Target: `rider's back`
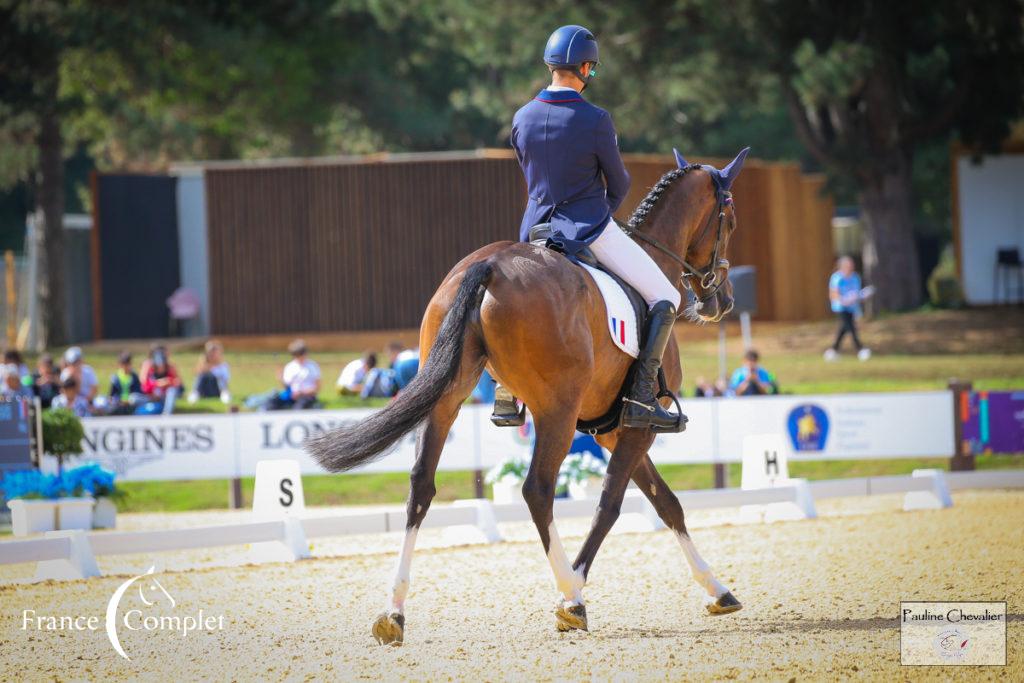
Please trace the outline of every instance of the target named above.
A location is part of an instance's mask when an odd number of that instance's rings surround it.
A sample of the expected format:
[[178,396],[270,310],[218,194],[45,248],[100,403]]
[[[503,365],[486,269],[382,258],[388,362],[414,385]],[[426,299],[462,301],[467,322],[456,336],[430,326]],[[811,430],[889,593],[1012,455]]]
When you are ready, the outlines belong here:
[[575,253],[599,231],[618,207],[629,188],[629,176],[621,162],[611,118],[604,110],[585,101],[579,93],[569,90],[545,90],[516,113],[513,122],[511,141],[526,177],[529,199],[521,226],[521,239],[526,240],[529,229],[538,223],[549,222],[560,235],[568,253]]

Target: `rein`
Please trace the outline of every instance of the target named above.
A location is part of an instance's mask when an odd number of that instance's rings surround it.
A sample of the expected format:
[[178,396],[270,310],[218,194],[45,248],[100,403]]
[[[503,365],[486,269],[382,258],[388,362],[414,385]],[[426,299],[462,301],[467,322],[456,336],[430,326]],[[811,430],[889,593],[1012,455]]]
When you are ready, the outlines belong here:
[[[710,215],[701,232],[700,239],[704,237],[710,229],[716,212],[718,216],[716,239],[711,260],[705,267],[698,269],[655,238],[641,232],[631,225],[623,228],[623,232],[637,240],[644,242],[666,255],[682,266],[683,272],[680,277],[680,283],[687,289],[694,291],[689,279],[693,277],[698,278],[702,289],[706,292],[704,296],[697,299],[697,309],[716,294],[728,278],[729,260],[719,257],[722,241],[725,219],[725,206],[732,203],[731,192],[718,190],[716,211]],[[723,268],[727,274],[724,278],[719,276],[718,270]]]

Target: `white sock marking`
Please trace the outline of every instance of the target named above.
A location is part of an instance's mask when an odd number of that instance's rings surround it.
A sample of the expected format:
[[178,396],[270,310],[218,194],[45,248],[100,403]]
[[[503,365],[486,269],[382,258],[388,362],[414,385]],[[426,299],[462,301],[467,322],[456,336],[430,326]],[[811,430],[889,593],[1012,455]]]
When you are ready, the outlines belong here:
[[389,610],[404,613],[404,603],[409,590],[411,563],[418,529],[414,527],[407,530],[399,556],[396,567],[393,582],[391,588],[391,596],[388,606]]
[[698,552],[691,538],[683,533],[676,533],[694,578],[705,590],[710,597],[717,598],[725,594],[729,590],[715,578],[710,568]]
[[555,577],[557,586],[566,601],[575,604],[583,604],[582,589],[584,582],[582,574],[582,567],[577,571],[573,570],[563,547],[557,530],[553,521],[548,527],[549,539],[549,547],[547,555]]

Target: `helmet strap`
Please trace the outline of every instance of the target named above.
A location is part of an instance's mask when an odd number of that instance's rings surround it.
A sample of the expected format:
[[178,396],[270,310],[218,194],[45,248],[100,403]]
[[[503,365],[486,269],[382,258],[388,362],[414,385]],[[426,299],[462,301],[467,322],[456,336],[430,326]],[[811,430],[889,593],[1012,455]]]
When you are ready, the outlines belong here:
[[590,75],[584,76],[581,69],[582,65],[574,67],[573,72],[580,80],[583,84],[580,90],[581,94],[585,90],[589,83],[592,76],[592,70]]

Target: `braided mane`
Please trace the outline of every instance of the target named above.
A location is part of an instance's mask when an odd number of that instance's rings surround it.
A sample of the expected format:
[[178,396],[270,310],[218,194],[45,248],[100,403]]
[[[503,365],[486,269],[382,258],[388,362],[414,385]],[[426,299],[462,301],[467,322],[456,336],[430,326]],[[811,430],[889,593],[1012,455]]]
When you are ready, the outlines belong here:
[[629,228],[636,229],[643,224],[652,212],[657,202],[674,181],[684,176],[690,171],[701,168],[701,164],[691,164],[685,167],[674,169],[664,174],[635,209],[627,224]]

